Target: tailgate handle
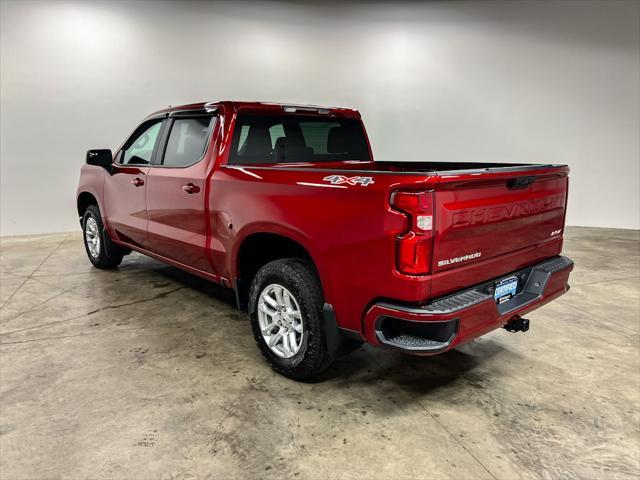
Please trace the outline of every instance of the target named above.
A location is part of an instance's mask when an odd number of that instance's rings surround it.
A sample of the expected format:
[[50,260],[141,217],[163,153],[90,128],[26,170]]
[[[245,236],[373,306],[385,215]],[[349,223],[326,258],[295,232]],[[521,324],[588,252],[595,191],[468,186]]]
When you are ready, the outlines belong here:
[[525,188],[532,184],[536,180],[537,176],[529,176],[527,177],[519,177],[512,179],[507,182],[508,189],[520,189]]

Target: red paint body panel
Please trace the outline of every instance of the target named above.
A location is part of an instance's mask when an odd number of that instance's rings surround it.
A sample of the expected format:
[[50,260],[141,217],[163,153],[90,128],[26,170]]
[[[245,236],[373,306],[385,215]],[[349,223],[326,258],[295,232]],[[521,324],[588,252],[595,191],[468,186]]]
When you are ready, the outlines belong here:
[[146,244],[148,222],[145,196],[148,167],[134,167],[114,166],[111,175],[104,177],[104,189],[103,210],[105,216],[106,224],[112,237],[137,246],[142,246]]
[[[148,167],[143,169],[115,166],[111,173],[99,167],[83,166],[78,193],[90,192],[97,198],[107,229],[113,240],[224,285],[235,286],[242,242],[254,233],[270,233],[284,236],[303,245],[316,265],[327,302],[333,306],[339,326],[358,333],[371,344],[378,344],[371,322],[382,312],[374,303],[380,300],[419,305],[561,254],[569,170],[566,166],[513,166],[505,168],[468,165],[463,169],[429,168],[433,164],[383,163],[369,161],[327,162],[265,165],[229,165],[229,152],[237,111],[282,113],[282,106],[257,103],[220,102],[217,106],[218,119],[202,161],[185,168]],[[416,276],[404,275],[396,269],[397,237],[408,229],[409,219],[390,205],[391,194],[398,189],[432,192],[433,234],[430,255],[430,274]],[[504,324],[509,318],[499,316],[494,305],[483,303],[464,312],[459,333],[452,347]],[[568,273],[554,276],[541,300],[522,310],[527,311],[566,291]],[[372,177],[370,185],[331,184],[323,178],[336,175]],[[358,111],[332,108],[331,115],[360,119]],[[533,183],[513,188],[513,182],[520,177],[535,177]],[[190,183],[200,190],[189,194],[182,187]],[[144,178],[145,186],[137,187],[131,183],[134,178]],[[204,104],[192,104],[178,109],[202,109]],[[153,114],[163,116],[176,109],[168,109]]]
[[[205,214],[205,205],[203,194],[205,179],[205,163],[200,163],[186,168],[165,168],[151,167],[147,179],[146,195],[148,218],[148,236],[144,247],[161,255],[201,270],[211,272],[211,267],[205,254],[205,250],[207,242]],[[200,188],[200,192],[189,194],[182,188],[190,184]]]

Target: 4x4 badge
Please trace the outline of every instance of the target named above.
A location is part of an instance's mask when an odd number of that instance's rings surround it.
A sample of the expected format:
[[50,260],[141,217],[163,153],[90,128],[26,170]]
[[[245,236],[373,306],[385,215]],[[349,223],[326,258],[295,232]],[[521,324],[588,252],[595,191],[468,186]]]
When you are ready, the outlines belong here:
[[341,175],[331,175],[324,178],[323,181],[329,182],[334,185],[348,184],[349,185],[358,185],[367,186],[374,183],[373,177],[368,177],[358,176],[348,177]]

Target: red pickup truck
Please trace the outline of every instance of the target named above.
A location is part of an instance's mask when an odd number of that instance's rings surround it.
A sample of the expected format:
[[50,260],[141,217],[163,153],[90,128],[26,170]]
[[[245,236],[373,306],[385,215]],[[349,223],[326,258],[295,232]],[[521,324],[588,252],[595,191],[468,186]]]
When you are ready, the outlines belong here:
[[145,119],[113,154],[110,150],[89,150],[82,170],[76,199],[88,257],[97,268],[115,268],[132,249],[234,290],[239,308],[248,310],[255,339],[266,360],[278,373],[301,380],[319,373],[337,357],[364,342],[412,354],[427,355],[444,352],[501,326],[511,331],[527,331],[529,322],[520,316],[567,292],[572,261],[561,255],[568,186],[568,166],[553,165],[429,162],[375,162],[359,112],[353,109],[225,101],[179,106],[158,111]]

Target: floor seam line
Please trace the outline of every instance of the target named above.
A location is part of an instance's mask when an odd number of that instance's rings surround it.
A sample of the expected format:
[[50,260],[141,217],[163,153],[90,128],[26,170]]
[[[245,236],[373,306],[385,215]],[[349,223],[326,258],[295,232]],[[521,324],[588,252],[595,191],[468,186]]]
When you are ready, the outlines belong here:
[[[33,275],[33,279],[41,278],[45,278],[61,276],[67,276],[90,275],[99,275],[105,271],[95,270],[94,266],[94,270],[79,272],[68,272],[56,273]],[[149,269],[141,268],[131,269],[133,268],[125,268],[125,269],[118,267],[118,274],[131,274],[148,273],[154,271]]]
[[70,232],[47,256],[23,281],[13,293],[7,299],[3,304],[3,308],[8,304],[18,291],[20,291],[27,281],[33,277],[33,276],[44,263],[54,254],[71,235]]
[[[35,326],[14,330],[7,332],[0,333],[0,337],[37,329],[49,327],[49,326],[71,321],[90,316],[103,310],[116,309],[129,306],[136,304],[144,303],[155,300],[159,298],[163,298],[186,287],[180,287],[157,295],[156,296],[127,303],[116,305],[107,306],[82,314],[66,319],[62,319]],[[62,293],[68,293],[67,291]]]
[[84,336],[94,336],[99,335],[116,333],[125,332],[136,330],[141,330],[149,328],[148,326],[140,326],[138,327],[128,328],[124,329],[106,330],[100,332],[90,333],[84,333],[72,335],[60,336],[48,337],[26,340],[17,341],[13,342],[0,342],[0,346],[22,344],[36,342],[49,341],[61,339],[81,337]]
[[[1,321],[2,324],[6,323],[11,322],[39,308],[51,301],[65,294],[73,292],[74,289],[68,289],[62,291],[42,302],[32,307],[25,310],[18,314],[13,317]],[[42,282],[38,282],[48,287],[52,286]],[[31,280],[38,281],[35,277]]]
[[[471,458],[479,464],[494,480],[498,480],[496,476],[489,469],[486,465],[482,462],[464,445],[460,442],[458,438],[447,429],[427,408],[419,399],[416,403],[441,427],[463,450],[469,454]],[[375,364],[384,371],[387,372],[388,370],[377,361],[373,356],[369,355],[372,359]]]
[[486,472],[495,480],[497,480],[497,478],[489,469],[484,463],[479,460],[465,445],[460,442],[458,438],[445,427],[428,409],[424,406],[420,400],[418,400],[417,403],[446,433],[464,450],[479,464],[483,467]]

